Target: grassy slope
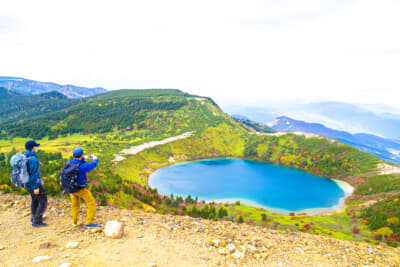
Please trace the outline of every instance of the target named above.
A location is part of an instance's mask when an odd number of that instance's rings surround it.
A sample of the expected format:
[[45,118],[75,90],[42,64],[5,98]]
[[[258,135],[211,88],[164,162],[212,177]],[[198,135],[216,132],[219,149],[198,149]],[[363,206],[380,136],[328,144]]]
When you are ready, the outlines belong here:
[[[28,130],[19,124],[7,125],[9,132],[13,132],[14,138],[0,139],[0,152],[9,152],[13,146],[20,149],[28,138],[14,137],[19,135],[34,136],[35,131],[29,131],[45,123],[55,134],[50,141],[46,136],[39,141],[44,145],[40,149],[51,152],[62,152],[66,159],[74,146],[81,146],[89,153],[99,154],[101,163],[98,170],[90,174],[89,178],[92,182],[109,187],[122,179],[124,184],[134,183],[146,185],[148,174],[159,167],[171,164],[171,157],[176,162],[216,157],[233,157],[253,159],[306,170],[311,173],[329,177],[333,177],[348,181],[353,184],[354,178],[373,170],[378,162],[376,158],[343,144],[330,142],[325,139],[312,138],[308,139],[291,134],[278,137],[269,135],[259,136],[249,134],[244,126],[224,114],[210,99],[193,96],[174,90],[165,91],[161,90],[146,91],[132,90],[123,90],[92,97],[88,100],[89,104],[81,104],[64,111],[42,116],[34,120],[37,125]],[[357,217],[361,211],[351,207],[350,212],[320,216],[301,216],[297,218],[275,214],[243,205],[234,205],[227,208],[236,215],[245,214],[245,221],[251,221],[280,229],[305,229],[303,225],[312,224],[311,229],[304,230],[319,234],[330,235],[340,238],[362,240],[369,238],[371,233],[360,221]],[[113,155],[125,148],[152,140],[159,140],[180,134],[188,131],[196,131],[192,137],[150,149],[129,157],[121,163],[112,163]],[[150,100],[154,102],[164,102],[175,103],[180,101],[185,104],[176,109],[162,109],[152,108],[137,111],[136,100]],[[140,202],[127,193],[121,191],[108,195],[111,202],[126,207],[139,206]],[[135,121],[130,121],[128,126],[116,112],[121,112],[123,118],[129,118],[133,112],[138,112],[142,115]],[[77,127],[78,117],[84,117],[91,131]],[[98,129],[103,123],[110,126],[106,131],[99,133]],[[360,234],[353,234],[352,229],[355,225],[361,228]],[[267,221],[261,221],[262,213],[267,215]],[[73,129],[75,133],[65,133],[64,129]],[[90,112],[90,117],[84,115]]]

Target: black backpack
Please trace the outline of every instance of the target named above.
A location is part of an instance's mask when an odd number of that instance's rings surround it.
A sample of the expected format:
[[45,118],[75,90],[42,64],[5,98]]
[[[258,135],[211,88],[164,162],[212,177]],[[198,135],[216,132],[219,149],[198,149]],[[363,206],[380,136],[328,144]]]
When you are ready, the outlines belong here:
[[76,164],[71,160],[69,160],[62,171],[60,176],[61,180],[61,184],[64,191],[68,193],[74,193],[78,191],[84,187],[84,185],[80,185],[78,182],[79,167],[84,162],[80,162]]

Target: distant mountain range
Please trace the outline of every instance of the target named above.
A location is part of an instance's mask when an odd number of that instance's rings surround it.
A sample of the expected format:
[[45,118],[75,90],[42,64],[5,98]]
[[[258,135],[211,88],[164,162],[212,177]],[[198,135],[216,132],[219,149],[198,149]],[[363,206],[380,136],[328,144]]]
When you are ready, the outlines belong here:
[[330,128],[348,132],[353,134],[358,133],[366,133],[400,141],[400,110],[388,106],[380,105],[369,105],[353,104],[337,102],[294,103],[266,103],[263,107],[251,106],[223,106],[223,109],[230,114],[240,114],[254,121],[266,124],[275,118],[281,116],[287,116],[294,119],[309,122],[322,124]]
[[0,76],[0,87],[8,89],[12,91],[27,95],[35,95],[49,92],[56,91],[61,93],[69,98],[78,98],[87,97],[108,91],[105,89],[100,87],[92,88],[83,87],[72,85],[61,85],[56,83],[48,82],[40,82],[38,81],[15,77]]
[[310,123],[290,118],[286,116],[281,116],[267,123],[268,126],[278,131],[286,131],[284,132],[298,131],[317,134],[325,136],[339,141],[345,143],[376,156],[381,159],[400,165],[400,142],[398,141],[384,138],[370,134],[359,133],[357,134],[351,134],[344,131],[340,131],[328,128],[321,124],[315,123]]

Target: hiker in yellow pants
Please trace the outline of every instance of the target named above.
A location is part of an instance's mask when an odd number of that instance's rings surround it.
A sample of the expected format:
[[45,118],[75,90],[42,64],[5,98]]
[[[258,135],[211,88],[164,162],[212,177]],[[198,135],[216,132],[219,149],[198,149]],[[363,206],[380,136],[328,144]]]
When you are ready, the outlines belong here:
[[86,225],[91,225],[93,224],[96,211],[96,202],[91,193],[88,189],[84,188],[76,192],[71,194],[71,197],[72,203],[71,207],[73,222],[74,225],[77,225],[79,216],[80,202],[81,197],[86,203],[87,205],[87,214]]
[[86,176],[86,173],[91,171],[95,169],[98,164],[98,160],[96,156],[88,156],[87,159],[92,159],[93,161],[89,163],[85,161],[83,149],[78,147],[73,150],[73,159],[67,163],[67,165],[72,163],[79,168],[77,180],[80,189],[76,192],[72,191],[71,196],[72,202],[71,209],[73,220],[73,225],[77,225],[79,216],[80,200],[81,198],[86,202],[87,206],[87,212],[86,227],[91,228],[98,227],[100,224],[94,223],[94,219],[96,211],[96,202],[88,188]]

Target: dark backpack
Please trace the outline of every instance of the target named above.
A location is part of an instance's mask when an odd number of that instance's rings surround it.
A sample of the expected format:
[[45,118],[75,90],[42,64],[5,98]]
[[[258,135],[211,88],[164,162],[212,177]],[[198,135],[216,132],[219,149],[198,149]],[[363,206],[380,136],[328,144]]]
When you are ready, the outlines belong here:
[[68,193],[74,193],[78,191],[84,187],[78,183],[79,168],[80,166],[83,162],[76,163],[76,164],[71,160],[69,160],[62,171],[60,176],[61,180],[61,184],[64,191]]
[[29,186],[29,175],[28,162],[31,157],[27,157],[23,154],[15,154],[15,155],[11,157],[10,162],[11,168],[12,166],[11,180],[16,187],[25,188],[23,187]]

